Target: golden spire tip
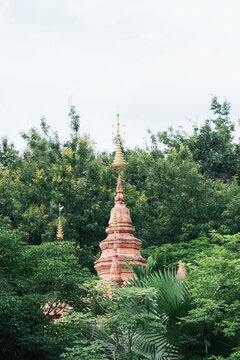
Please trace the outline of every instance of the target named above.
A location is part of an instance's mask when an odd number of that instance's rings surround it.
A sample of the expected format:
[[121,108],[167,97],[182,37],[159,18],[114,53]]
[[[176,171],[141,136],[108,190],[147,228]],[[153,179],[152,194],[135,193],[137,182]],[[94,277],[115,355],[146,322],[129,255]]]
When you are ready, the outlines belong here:
[[120,138],[119,125],[120,125],[119,120],[119,111],[117,114],[117,142],[116,151],[114,159],[113,164],[112,166],[116,168],[125,168],[126,166],[126,164],[123,156],[120,142]]

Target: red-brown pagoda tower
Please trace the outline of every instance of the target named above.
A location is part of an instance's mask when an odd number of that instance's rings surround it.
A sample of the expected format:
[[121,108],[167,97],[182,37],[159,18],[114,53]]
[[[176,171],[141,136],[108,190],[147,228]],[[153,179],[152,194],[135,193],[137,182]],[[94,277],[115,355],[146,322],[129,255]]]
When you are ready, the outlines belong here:
[[121,180],[120,169],[126,166],[121,149],[119,129],[119,114],[117,114],[117,145],[116,152],[113,164],[113,168],[118,168],[118,177],[115,201],[115,206],[112,208],[108,227],[106,228],[107,238],[99,243],[102,251],[101,257],[95,262],[95,268],[99,276],[106,280],[113,281],[120,285],[127,279],[133,275],[133,272],[125,267],[124,258],[130,263],[135,263],[145,269],[146,265],[146,260],[141,255],[139,251],[143,242],[135,237],[134,236],[135,229],[132,225],[129,209],[125,206],[123,193],[123,189]]

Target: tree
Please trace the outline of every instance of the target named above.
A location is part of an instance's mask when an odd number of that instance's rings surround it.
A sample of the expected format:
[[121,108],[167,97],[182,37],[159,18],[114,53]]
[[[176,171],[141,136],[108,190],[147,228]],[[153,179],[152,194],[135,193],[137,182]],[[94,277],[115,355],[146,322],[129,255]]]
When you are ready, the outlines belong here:
[[74,247],[72,243],[46,243],[36,246],[29,246],[22,242],[16,232],[0,228],[0,297],[1,301],[0,312],[1,321],[0,328],[0,357],[9,360],[19,359],[18,360],[36,359],[56,360],[66,346],[72,344],[72,327],[52,320],[56,317],[51,315],[52,310],[58,312],[63,308],[73,307],[77,310],[85,310],[88,305],[85,301],[87,294],[83,287],[77,285],[91,280],[91,276],[87,269],[81,269],[78,264],[78,260],[74,255]]
[[239,175],[239,147],[233,143],[233,136],[235,127],[229,116],[230,114],[230,105],[226,100],[221,104],[216,97],[213,97],[211,103],[211,109],[216,117],[214,118],[206,120],[202,127],[194,126],[192,135],[187,135],[186,133],[179,130],[175,132],[171,128],[166,132],[159,132],[157,136],[151,135],[155,142],[159,141],[167,146],[167,150],[174,148],[179,149],[180,145],[188,146],[192,154],[195,161],[201,163],[201,173],[207,178],[219,178],[225,181],[231,180],[233,176]]

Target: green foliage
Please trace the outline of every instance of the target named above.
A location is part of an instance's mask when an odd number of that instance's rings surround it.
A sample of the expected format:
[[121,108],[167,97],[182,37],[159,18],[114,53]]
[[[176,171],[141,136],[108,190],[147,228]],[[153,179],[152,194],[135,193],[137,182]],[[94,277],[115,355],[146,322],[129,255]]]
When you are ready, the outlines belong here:
[[239,174],[239,146],[232,143],[235,126],[230,120],[230,105],[226,100],[221,104],[216,97],[213,97],[211,103],[211,108],[216,118],[206,120],[203,126],[199,128],[197,125],[194,126],[192,135],[190,136],[180,130],[174,132],[171,127],[168,131],[160,132],[156,136],[151,135],[155,142],[159,141],[167,146],[167,150],[174,148],[179,149],[181,145],[188,146],[192,154],[195,161],[200,162],[201,166],[201,172],[205,177],[214,179],[219,178],[226,181]]
[[[177,268],[179,260],[182,260],[188,267],[188,263],[190,263],[195,259],[198,254],[210,248],[214,245],[215,239],[212,235],[211,237],[201,237],[194,240],[189,241],[188,243],[184,242],[175,243],[171,244],[164,244],[160,247],[153,246],[142,250],[141,252],[143,256],[148,258],[147,263],[147,269],[146,273],[151,272],[158,270],[163,270],[168,268],[173,269]],[[214,233],[210,234],[213,235]]]
[[80,116],[77,114],[75,106],[71,105],[70,107],[69,116],[71,119],[71,128],[74,134],[77,134],[80,128]]
[[66,304],[80,310],[86,309],[88,305],[85,300],[87,294],[83,287],[77,285],[91,279],[87,269],[81,269],[78,264],[78,259],[73,255],[74,249],[72,243],[47,243],[37,246],[29,246],[20,241],[18,233],[0,228],[0,297],[1,301],[0,312],[1,321],[0,328],[0,357],[6,359],[38,359],[55,360],[71,341],[72,331],[71,326],[64,325],[53,321],[51,313],[52,310],[60,311],[58,304]]
[[106,355],[106,345],[102,342],[98,340],[90,342],[91,341],[85,340],[79,340],[79,341],[75,343],[74,347],[66,349],[66,352],[61,355],[60,359],[73,360],[107,360],[111,358]]
[[[240,260],[239,256],[240,242],[240,235],[222,237],[217,234],[213,234],[216,244],[205,252],[201,253],[196,257],[195,264],[191,266],[191,271],[188,277],[188,284],[194,300],[194,307],[184,321],[188,324],[198,324],[204,326],[204,334],[206,341],[206,347],[209,352],[215,351],[215,355],[227,355],[234,347],[239,346],[240,324],[240,304],[239,300],[240,294]],[[220,347],[218,343],[219,339],[224,339],[224,347]],[[215,349],[217,343],[219,348]]]
[[[152,289],[120,288],[110,288],[108,283],[107,285],[102,282],[92,289],[91,298],[94,297],[95,291],[98,295],[97,298],[105,312],[98,317],[94,317],[92,313],[85,316],[81,313],[76,312],[67,316],[66,321],[74,321],[77,334],[84,340],[91,344],[87,351],[92,351],[93,347],[101,345],[99,349],[104,351],[106,358],[117,360],[129,359],[136,360],[142,358],[142,353],[139,347],[139,341],[136,336],[136,332],[139,328],[143,329],[145,325],[153,316],[144,310],[146,306],[148,307],[154,297],[154,293]],[[81,354],[81,343],[68,350],[67,354],[77,353]]]
[[[143,246],[154,245],[159,245],[165,243],[187,242],[194,238],[207,235],[212,230],[220,231],[223,233],[233,233],[239,230],[239,222],[236,221],[237,209],[232,206],[233,198],[237,200],[239,192],[239,187],[235,180],[230,184],[224,184],[222,181],[206,179],[201,173],[201,167],[194,161],[189,148],[181,145],[178,151],[174,149],[169,152],[167,158],[162,158],[162,156],[156,156],[156,151],[145,155],[145,171],[140,173],[146,177],[140,177],[136,188],[139,193],[139,199],[134,199],[129,205],[128,187],[125,186],[125,192],[129,206],[133,211],[131,212],[134,225],[136,226],[137,234],[143,241]],[[128,169],[126,174],[128,181],[136,181],[136,173],[133,178],[131,172],[133,169]],[[137,157],[134,166],[134,173],[139,168]],[[131,163],[129,158],[126,163]]]
[[[0,192],[2,196],[0,207],[1,217],[13,227],[18,227],[22,238],[30,244],[39,244],[43,241],[54,241],[56,237],[58,206],[59,202],[64,205],[63,222],[63,229],[66,240],[74,240],[80,247],[89,246],[98,247],[99,238],[104,238],[104,232],[110,206],[114,194],[104,183],[103,177],[108,177],[108,181],[114,179],[114,175],[109,176],[103,167],[103,162],[108,160],[95,155],[90,140],[86,137],[81,137],[77,135],[76,123],[73,128],[75,135],[62,147],[59,141],[57,134],[49,135],[49,127],[43,118],[41,124],[43,136],[34,129],[22,136],[27,142],[28,147],[25,151],[22,158],[17,154],[12,154],[13,150],[3,142],[4,157],[2,156],[2,167],[0,175]],[[13,166],[12,156],[16,158],[15,162],[20,166]],[[78,117],[75,113],[70,116]]]
[[[239,346],[240,332],[239,334],[240,325],[240,304],[239,300],[240,294],[240,259],[239,255],[240,245],[240,235],[228,236],[222,236],[212,232],[210,246],[203,247],[198,253],[195,248],[192,254],[192,264],[188,264],[188,269],[187,282],[189,294],[185,314],[179,316],[179,321],[175,323],[174,330],[180,329],[179,334],[172,338],[172,343],[179,347],[180,359],[218,359],[212,356],[228,356],[238,359],[233,350]],[[153,278],[156,284],[159,276],[157,272],[150,276],[145,275],[145,279],[140,282],[137,280],[131,280],[132,285],[139,286],[148,285],[153,286],[153,282],[149,282],[148,278]],[[166,285],[159,283],[158,288],[166,294],[167,304],[171,304],[171,292],[167,291]],[[160,310],[167,314],[167,308],[161,303]],[[143,334],[143,338],[148,341],[152,339]],[[160,341],[156,346],[161,346],[163,338],[160,337]],[[153,333],[155,343],[158,335]],[[173,314],[177,313],[177,309],[173,308]],[[168,334],[164,334],[166,340]]]

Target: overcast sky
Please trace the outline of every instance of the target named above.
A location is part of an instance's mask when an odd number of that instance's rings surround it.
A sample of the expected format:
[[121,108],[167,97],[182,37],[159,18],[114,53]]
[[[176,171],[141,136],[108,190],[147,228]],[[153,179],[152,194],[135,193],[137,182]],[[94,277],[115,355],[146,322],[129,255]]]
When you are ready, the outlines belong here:
[[19,132],[34,127],[39,128],[41,116],[45,116],[49,124],[58,131],[62,140],[67,138],[69,131],[68,109],[70,101],[75,105],[81,118],[81,131],[89,134],[96,144],[96,149],[112,151],[112,126],[116,121],[116,112],[120,111],[120,120],[125,126],[124,140],[127,147],[143,146],[147,137],[146,129],[150,128],[154,132],[165,130],[171,125],[176,128],[180,125],[187,130],[191,129],[191,120],[200,124],[211,115],[209,110],[211,94],[217,95],[221,101],[225,98],[232,103],[232,120],[236,122],[240,114],[239,88],[240,82],[240,0],[224,0],[180,0],[117,0],[0,0],[0,136],[6,136],[20,148],[24,147]]

